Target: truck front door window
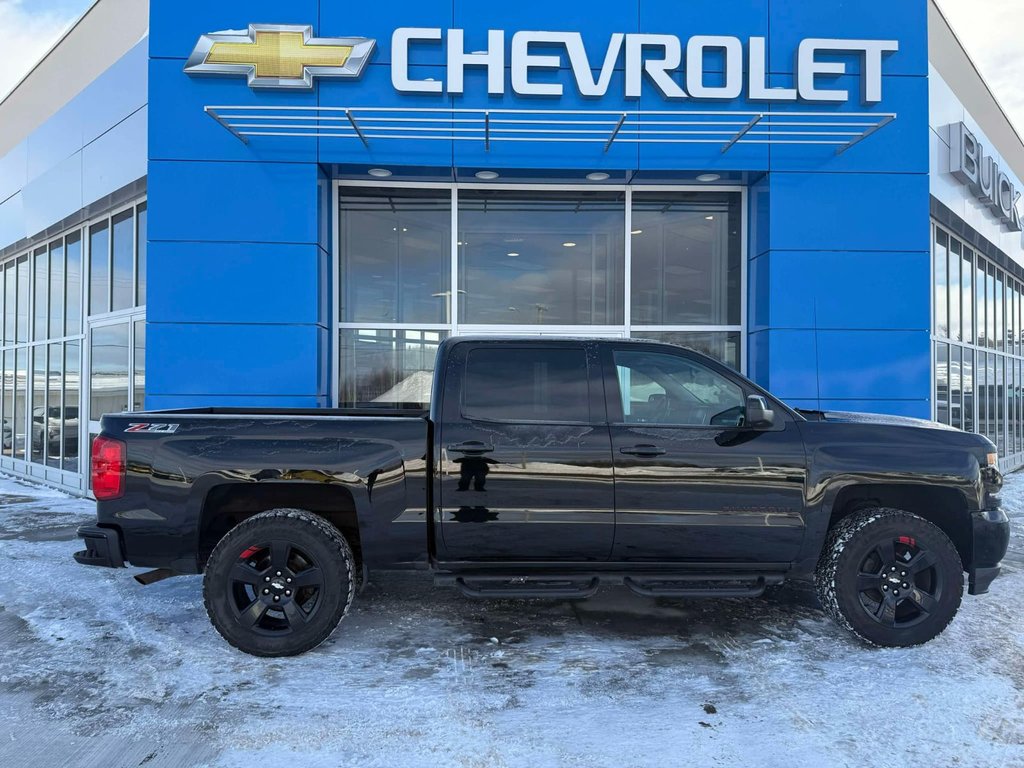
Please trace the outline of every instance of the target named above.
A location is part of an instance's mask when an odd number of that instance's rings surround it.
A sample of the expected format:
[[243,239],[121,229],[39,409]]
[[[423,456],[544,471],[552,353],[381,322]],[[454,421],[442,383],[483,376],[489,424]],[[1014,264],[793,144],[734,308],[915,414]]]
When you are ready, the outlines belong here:
[[744,415],[744,397],[741,388],[724,376],[685,357],[661,353],[625,351],[614,352],[614,358],[621,399],[623,422],[629,424],[668,424],[686,426],[741,426]]

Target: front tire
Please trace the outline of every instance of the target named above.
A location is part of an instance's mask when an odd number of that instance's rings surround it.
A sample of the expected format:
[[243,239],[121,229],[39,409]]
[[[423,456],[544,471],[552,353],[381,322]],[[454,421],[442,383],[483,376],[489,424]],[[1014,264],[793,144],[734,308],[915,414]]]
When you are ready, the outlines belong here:
[[887,647],[904,647],[922,644],[939,635],[955,616],[961,602],[963,590],[963,567],[956,548],[942,530],[920,517],[901,510],[878,508],[861,511],[842,519],[829,533],[816,572],[817,596],[826,613],[838,623],[870,643]]
[[204,601],[211,623],[229,644],[248,654],[265,657],[294,656],[317,647],[331,635],[352,605],[356,580],[354,559],[350,546],[341,532],[323,518],[304,510],[278,509],[258,514],[245,520],[226,534],[211,554],[204,574]]

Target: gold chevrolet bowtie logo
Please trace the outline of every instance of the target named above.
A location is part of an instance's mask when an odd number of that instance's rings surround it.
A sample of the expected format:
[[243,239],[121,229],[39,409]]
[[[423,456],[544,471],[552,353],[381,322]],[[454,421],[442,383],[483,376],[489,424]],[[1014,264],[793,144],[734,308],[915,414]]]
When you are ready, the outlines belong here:
[[245,75],[252,88],[312,88],[316,77],[354,78],[360,75],[374,49],[375,41],[367,38],[313,38],[311,26],[254,25],[246,31],[227,31],[203,35],[186,64],[185,72],[192,75]]

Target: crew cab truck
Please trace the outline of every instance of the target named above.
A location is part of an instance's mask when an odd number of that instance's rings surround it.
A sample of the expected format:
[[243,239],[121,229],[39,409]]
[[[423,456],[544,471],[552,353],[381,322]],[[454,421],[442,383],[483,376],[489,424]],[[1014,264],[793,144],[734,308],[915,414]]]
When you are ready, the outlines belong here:
[[257,656],[287,656],[313,649],[331,635],[352,604],[358,584],[376,569],[420,569],[474,597],[586,598],[604,584],[619,584],[647,597],[755,596],[786,579],[813,579],[825,612],[866,641],[883,646],[911,646],[938,636],[958,611],[966,578],[970,594],[985,593],[1008,546],[1009,521],[1000,507],[996,449],[987,438],[915,419],[794,410],[724,365],[686,348],[650,342],[589,339],[458,337],[439,345],[428,413],[416,404],[344,410],[189,409],[105,416],[92,448],[92,486],[97,502],[97,522],[78,531],[86,546],[74,558],[85,565],[156,568],[138,577],[145,584],[170,575],[204,573],[204,599],[212,624],[232,646]]

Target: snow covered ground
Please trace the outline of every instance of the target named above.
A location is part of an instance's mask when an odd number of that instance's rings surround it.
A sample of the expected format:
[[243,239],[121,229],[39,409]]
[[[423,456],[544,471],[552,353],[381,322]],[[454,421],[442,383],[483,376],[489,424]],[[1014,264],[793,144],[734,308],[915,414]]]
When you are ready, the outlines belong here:
[[807,587],[785,587],[762,599],[702,601],[651,600],[610,588],[588,602],[475,601],[432,587],[426,575],[376,576],[330,643],[298,659],[262,660],[241,655],[219,639],[204,614],[198,577],[177,578],[142,588],[124,571],[84,568],[72,562],[75,526],[93,517],[90,503],[0,478],[0,765],[13,767],[241,766],[480,767],[529,766],[754,766],[758,768],[1024,766],[1024,481],[1024,475],[1009,477],[1003,499],[1016,520],[1005,573],[985,597],[967,599],[954,623],[940,639],[915,650],[881,650],[865,647],[824,619]]

